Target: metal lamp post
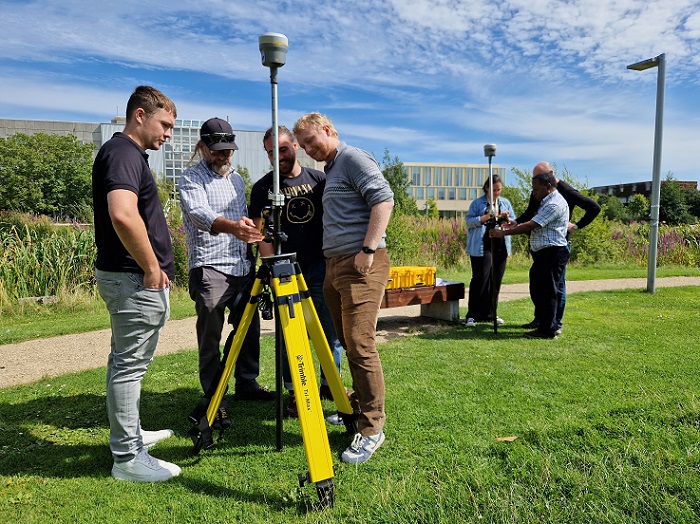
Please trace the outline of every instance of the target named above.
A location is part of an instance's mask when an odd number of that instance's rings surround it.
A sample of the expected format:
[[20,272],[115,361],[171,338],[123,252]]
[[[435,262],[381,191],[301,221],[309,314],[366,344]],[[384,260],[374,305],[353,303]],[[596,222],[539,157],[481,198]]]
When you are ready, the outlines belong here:
[[649,244],[647,288],[648,293],[655,293],[656,281],[656,267],[658,247],[658,238],[660,195],[660,169],[662,148],[663,118],[665,91],[665,73],[666,69],[665,54],[663,53],[655,57],[629,65],[626,69],[641,71],[654,67],[658,69],[657,84],[656,107],[653,164],[651,204],[650,242]]

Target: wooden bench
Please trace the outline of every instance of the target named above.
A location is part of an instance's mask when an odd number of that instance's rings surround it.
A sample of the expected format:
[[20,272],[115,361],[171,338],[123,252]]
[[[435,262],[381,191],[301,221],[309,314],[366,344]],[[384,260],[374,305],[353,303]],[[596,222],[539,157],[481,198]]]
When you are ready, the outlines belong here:
[[452,321],[459,320],[459,301],[465,297],[465,286],[463,282],[442,281],[440,285],[393,289],[387,289],[381,304],[381,308],[390,308],[417,305],[421,305],[421,315],[442,320]]

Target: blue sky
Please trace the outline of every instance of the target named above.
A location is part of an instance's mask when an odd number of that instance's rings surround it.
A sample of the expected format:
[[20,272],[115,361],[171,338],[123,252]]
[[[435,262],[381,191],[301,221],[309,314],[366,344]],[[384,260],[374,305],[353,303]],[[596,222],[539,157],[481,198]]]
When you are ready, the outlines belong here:
[[540,159],[556,163],[590,186],[651,180],[657,70],[627,71],[625,65],[666,53],[667,69],[662,176],[671,171],[678,180],[699,180],[700,82],[700,3],[696,0],[369,0],[321,1],[211,0],[146,3],[140,1],[0,0],[0,118],[107,122],[124,111],[127,98],[136,85],[147,84],[159,88],[176,102],[179,118],[228,117],[235,129],[263,130],[271,124],[269,69],[262,67],[257,38],[264,32],[280,32],[290,39],[286,65],[279,69],[279,122],[291,126],[304,112],[320,111],[331,117],[343,140],[382,157],[384,150],[406,162],[483,163],[483,144],[497,143],[496,164],[530,170]]

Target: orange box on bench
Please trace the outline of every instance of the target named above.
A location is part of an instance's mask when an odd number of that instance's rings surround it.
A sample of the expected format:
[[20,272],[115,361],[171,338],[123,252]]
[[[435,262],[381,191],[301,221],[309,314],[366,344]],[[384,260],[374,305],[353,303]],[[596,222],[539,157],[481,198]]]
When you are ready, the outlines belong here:
[[411,266],[400,266],[390,268],[390,274],[386,289],[393,289],[419,287],[426,286],[434,286],[436,281],[436,267]]

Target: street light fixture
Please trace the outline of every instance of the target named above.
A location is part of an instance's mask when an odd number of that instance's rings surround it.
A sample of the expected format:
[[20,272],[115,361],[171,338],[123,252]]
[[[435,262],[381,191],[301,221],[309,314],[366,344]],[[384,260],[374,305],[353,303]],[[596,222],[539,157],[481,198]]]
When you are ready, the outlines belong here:
[[626,66],[631,70],[642,71],[657,66],[657,88],[654,145],[651,202],[651,217],[648,262],[647,293],[655,293],[656,279],[656,266],[658,247],[659,210],[660,206],[660,170],[662,146],[664,99],[665,99],[665,73],[666,69],[665,54],[663,53],[655,57]]

